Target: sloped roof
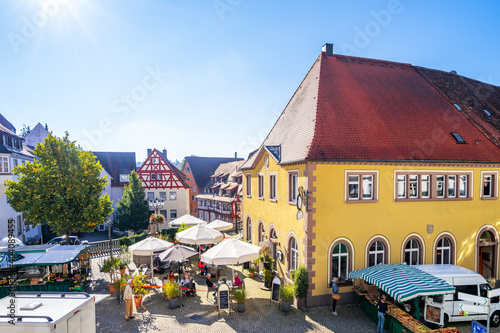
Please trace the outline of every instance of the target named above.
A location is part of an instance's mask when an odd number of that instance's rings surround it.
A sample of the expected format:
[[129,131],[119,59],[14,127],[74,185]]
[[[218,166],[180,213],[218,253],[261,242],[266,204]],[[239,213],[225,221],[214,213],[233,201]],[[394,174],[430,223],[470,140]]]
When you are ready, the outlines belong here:
[[221,163],[217,168],[211,177],[221,177],[227,175],[230,177],[233,177],[237,175],[239,171],[240,166],[245,162],[244,160],[240,160],[238,161],[231,162],[225,163]]
[[14,134],[15,134],[16,130],[16,129],[1,113],[0,116],[0,124]]
[[25,144],[26,144],[31,148],[35,148],[38,143],[43,143],[45,138],[48,137],[49,133],[41,123],[38,123],[25,137]]
[[[421,70],[408,64],[338,55],[328,56],[322,52],[290,101],[258,152],[249,158],[242,168],[251,168],[262,155],[266,146],[281,145],[281,164],[309,160],[413,161],[462,161],[495,162],[500,161],[500,150],[421,74]],[[451,132],[458,132],[468,144],[458,144]]]
[[122,187],[129,183],[120,183],[120,174],[128,174],[136,168],[136,159],[135,152],[92,152],[96,157],[103,167],[110,175],[112,178],[110,182],[112,187]]
[[205,185],[209,181],[210,177],[221,163],[236,161],[242,161],[242,158],[215,157],[204,157],[190,156],[185,158],[186,162],[188,163],[195,180],[197,186],[200,187]]

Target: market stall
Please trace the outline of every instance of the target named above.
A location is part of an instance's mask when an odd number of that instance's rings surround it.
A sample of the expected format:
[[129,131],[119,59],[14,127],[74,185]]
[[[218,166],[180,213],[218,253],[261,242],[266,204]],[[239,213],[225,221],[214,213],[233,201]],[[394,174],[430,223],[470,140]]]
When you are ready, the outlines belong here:
[[395,264],[391,265],[378,265],[365,268],[355,271],[349,273],[349,278],[354,279],[361,279],[361,284],[353,288],[356,293],[355,300],[369,317],[377,323],[377,309],[376,304],[380,295],[380,290],[389,295],[394,301],[393,303],[388,302],[388,316],[386,317],[385,326],[390,332],[402,332],[403,330],[413,332],[458,332],[458,330],[451,328],[436,330],[432,330],[426,326],[403,309],[403,303],[407,303],[419,297],[425,296],[451,294],[455,292],[455,288],[442,280],[405,264]]
[[[89,270],[89,255],[85,253],[88,247],[83,245],[70,245],[66,246],[58,245],[51,245],[49,246],[27,246],[23,247],[22,251],[16,251],[15,261],[12,263],[8,262],[9,274],[0,277],[0,298],[8,295],[11,289],[9,276],[12,276],[12,271],[16,272],[15,288],[19,291],[83,291],[87,283]],[[4,259],[8,254],[3,253]]]

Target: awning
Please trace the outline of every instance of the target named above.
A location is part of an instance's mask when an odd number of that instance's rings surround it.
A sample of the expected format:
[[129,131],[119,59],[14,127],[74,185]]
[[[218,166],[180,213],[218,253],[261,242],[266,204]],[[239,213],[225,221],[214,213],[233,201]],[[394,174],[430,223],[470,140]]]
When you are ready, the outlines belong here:
[[441,279],[405,264],[392,264],[390,265],[376,265],[351,272],[347,275],[351,279],[362,279],[369,283],[375,285],[399,302],[404,302],[419,296],[425,296],[450,294],[455,292],[455,288]]
[[87,246],[78,245],[74,246],[68,245],[70,246],[64,246],[56,247],[49,249],[52,251],[43,253],[39,252],[31,253],[22,253],[23,258],[14,262],[13,265],[17,267],[30,266],[44,266],[65,264],[73,261],[77,259],[82,252],[84,252]]

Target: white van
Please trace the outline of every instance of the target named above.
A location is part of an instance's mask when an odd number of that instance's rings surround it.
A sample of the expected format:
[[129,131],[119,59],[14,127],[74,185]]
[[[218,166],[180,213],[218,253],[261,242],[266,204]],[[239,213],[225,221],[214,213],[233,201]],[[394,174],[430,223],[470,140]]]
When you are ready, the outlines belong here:
[[[427,296],[425,302],[424,316],[427,321],[442,326],[446,326],[448,322],[480,320],[487,320],[487,313],[473,313],[469,312],[466,316],[460,308],[460,304],[478,305],[482,305],[471,301],[459,300],[457,296],[459,292],[481,297],[488,297],[488,292],[491,288],[488,282],[480,274],[459,266],[451,265],[417,265],[413,267],[440,278],[456,288],[456,292],[453,294],[434,296]],[[490,300],[490,325],[496,327],[500,325],[500,308],[499,297],[495,297]],[[433,310],[438,310],[437,315],[434,315]]]
[[7,314],[0,314],[0,332],[21,333],[31,332],[42,333],[96,333],[95,304],[110,295],[90,295],[86,293],[54,292],[16,292],[15,297],[8,296],[0,300],[0,308],[7,312],[10,307],[15,308],[15,312],[12,317]]

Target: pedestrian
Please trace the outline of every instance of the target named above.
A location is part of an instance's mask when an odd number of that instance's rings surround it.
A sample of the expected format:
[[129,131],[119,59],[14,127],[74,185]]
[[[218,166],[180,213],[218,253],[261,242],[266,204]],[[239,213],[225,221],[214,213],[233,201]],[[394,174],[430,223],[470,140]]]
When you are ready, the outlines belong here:
[[378,312],[378,333],[383,333],[384,324],[385,318],[388,308],[386,301],[386,296],[382,295],[381,299],[379,300],[377,304]]
[[239,274],[235,272],[234,275],[234,281],[233,285],[236,286],[241,286],[242,284],[242,282],[238,275]]
[[126,305],[125,314],[125,318],[128,322],[129,318],[134,318],[133,313],[133,300],[132,283],[132,279],[129,279],[126,287],[124,293],[124,298]]
[[[338,294],[339,290],[337,283],[338,283],[338,278],[335,277],[332,282],[332,294]],[[332,298],[332,313],[333,315],[337,315],[336,309],[337,299]]]

